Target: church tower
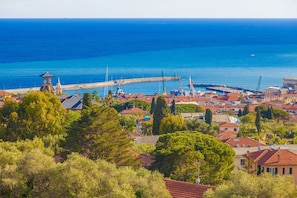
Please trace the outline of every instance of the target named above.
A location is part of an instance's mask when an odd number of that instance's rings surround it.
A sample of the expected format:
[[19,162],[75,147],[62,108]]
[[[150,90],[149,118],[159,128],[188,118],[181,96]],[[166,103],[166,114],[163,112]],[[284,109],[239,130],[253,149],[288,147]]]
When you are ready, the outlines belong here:
[[47,91],[53,93],[54,93],[55,90],[52,84],[52,79],[50,79],[54,76],[48,72],[45,73],[40,75],[43,79],[43,83],[40,89],[40,91],[45,92],[43,91]]
[[62,95],[62,87],[60,82],[60,78],[59,77],[55,88],[55,94],[58,95]]

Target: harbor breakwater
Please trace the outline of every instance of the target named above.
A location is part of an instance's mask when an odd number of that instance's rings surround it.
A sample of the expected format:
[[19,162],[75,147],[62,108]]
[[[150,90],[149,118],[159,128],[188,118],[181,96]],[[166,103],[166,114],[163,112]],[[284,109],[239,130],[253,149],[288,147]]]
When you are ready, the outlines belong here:
[[[62,89],[66,91],[71,90],[77,90],[86,89],[99,88],[115,86],[119,86],[121,85],[135,83],[149,82],[166,81],[170,81],[177,80],[181,79],[177,76],[167,76],[165,77],[155,77],[137,78],[125,79],[113,80],[102,82],[86,83],[74,84],[62,85]],[[29,91],[35,91],[40,90],[40,87],[30,87],[32,88],[28,88],[8,89],[4,91],[9,92],[15,94],[23,94]]]

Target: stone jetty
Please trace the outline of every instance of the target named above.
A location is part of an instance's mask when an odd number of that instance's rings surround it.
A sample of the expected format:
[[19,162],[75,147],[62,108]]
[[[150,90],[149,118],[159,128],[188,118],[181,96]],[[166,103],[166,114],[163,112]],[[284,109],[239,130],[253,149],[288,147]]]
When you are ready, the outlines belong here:
[[[62,85],[63,90],[78,90],[85,89],[100,88],[128,84],[134,83],[151,82],[164,81],[168,81],[179,80],[179,77],[175,76],[167,76],[165,77],[155,77],[137,78],[125,79],[113,80],[102,82],[87,83],[75,84]],[[25,88],[13,89],[9,89],[5,90],[5,91],[16,94],[21,94],[25,93],[29,91],[35,91],[40,90],[40,87],[33,87],[31,88]]]

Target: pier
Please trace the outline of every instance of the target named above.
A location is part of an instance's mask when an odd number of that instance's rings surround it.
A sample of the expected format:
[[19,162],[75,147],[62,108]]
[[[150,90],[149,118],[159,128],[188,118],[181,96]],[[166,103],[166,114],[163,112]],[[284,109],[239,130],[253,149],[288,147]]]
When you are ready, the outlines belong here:
[[[168,81],[173,81],[178,80],[181,78],[177,76],[168,76],[166,77],[155,77],[139,78],[123,79],[106,81],[104,82],[84,83],[78,84],[74,84],[62,85],[62,89],[66,91],[71,90],[76,90],[98,88],[108,87],[135,83],[149,82]],[[34,87],[30,88],[9,89],[5,90],[5,91],[16,94],[23,94],[29,91],[35,91],[40,90],[40,87]]]
[[193,86],[196,87],[204,87],[208,90],[217,91],[226,93],[230,93],[247,92],[258,93],[262,93],[261,91],[249,89],[235,86],[231,86],[220,84],[215,84],[199,83],[194,83]]

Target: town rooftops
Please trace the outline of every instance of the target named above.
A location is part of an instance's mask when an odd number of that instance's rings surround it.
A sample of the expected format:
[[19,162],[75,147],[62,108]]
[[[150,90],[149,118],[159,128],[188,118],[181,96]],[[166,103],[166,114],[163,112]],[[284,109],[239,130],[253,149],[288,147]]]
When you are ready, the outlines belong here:
[[134,107],[132,108],[123,110],[122,112],[121,110],[121,114],[142,114],[147,113],[145,111],[139,108]]
[[67,109],[82,109],[82,101],[83,97],[77,94],[75,94],[66,98],[62,101],[62,106]]
[[224,142],[226,143],[232,147],[251,147],[262,146],[266,145],[249,137],[238,137],[236,138],[230,138]]
[[216,188],[212,186],[211,186],[196,184],[185,182],[173,180],[169,180],[165,179],[165,182],[167,190],[168,190],[173,198],[203,198],[203,194],[210,188],[214,190]]
[[245,157],[247,157],[251,158],[260,165],[271,165],[269,166],[278,165],[296,165],[297,163],[297,154],[294,153],[288,150],[282,149],[276,150],[264,149],[266,150],[262,150],[246,154]]
[[224,131],[219,133],[219,135],[217,136],[221,141],[225,142],[229,140],[231,138],[236,138],[238,134],[239,133],[231,130],[226,130]]

